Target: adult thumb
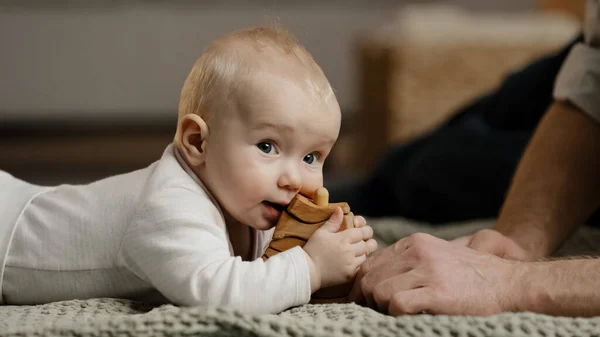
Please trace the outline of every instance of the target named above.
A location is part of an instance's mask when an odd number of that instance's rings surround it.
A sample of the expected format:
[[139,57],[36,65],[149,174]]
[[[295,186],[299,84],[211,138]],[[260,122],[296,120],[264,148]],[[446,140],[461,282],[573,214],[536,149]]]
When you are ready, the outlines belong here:
[[330,218],[325,222],[321,228],[333,233],[337,232],[339,229],[343,220],[343,213],[340,207],[336,207],[336,208]]
[[482,240],[481,236],[473,235],[459,237],[450,241],[451,243],[466,247],[484,253],[488,254],[495,255],[502,257],[503,252],[501,247],[494,243],[486,240]]
[[471,241],[468,246],[469,247],[480,252],[495,255],[501,257],[503,257],[505,253],[505,249],[504,240],[502,240],[502,235],[497,232],[490,230],[484,229],[474,234]]

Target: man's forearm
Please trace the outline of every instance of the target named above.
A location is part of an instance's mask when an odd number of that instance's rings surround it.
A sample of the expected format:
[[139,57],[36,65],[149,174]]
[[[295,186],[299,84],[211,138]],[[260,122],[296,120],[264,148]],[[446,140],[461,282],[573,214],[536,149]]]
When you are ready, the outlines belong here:
[[515,266],[517,270],[513,276],[514,284],[510,295],[513,307],[508,310],[521,312],[526,311],[558,316],[585,317],[600,316],[600,292],[598,292],[598,281],[600,277],[600,259],[575,259],[573,260],[562,260],[542,262],[517,262]]
[[600,126],[589,117],[568,103],[554,103],[540,123],[519,165],[494,229],[512,238],[524,248],[531,252],[533,258],[545,256],[554,251],[560,244],[600,206]]

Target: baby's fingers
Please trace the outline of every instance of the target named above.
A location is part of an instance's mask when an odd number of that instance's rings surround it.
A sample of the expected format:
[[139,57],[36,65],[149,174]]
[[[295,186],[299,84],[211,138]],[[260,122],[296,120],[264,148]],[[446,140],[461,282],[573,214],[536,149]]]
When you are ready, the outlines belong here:
[[355,228],[360,228],[365,226],[366,225],[366,221],[364,217],[360,216],[356,216],[354,217],[353,226]]
[[354,243],[370,239],[373,235],[373,229],[369,226],[365,226],[360,228],[350,228],[338,233],[340,235],[347,239],[349,243]]
[[378,246],[378,245],[377,241],[373,239],[368,239],[370,240],[366,241],[367,249],[367,255],[369,255],[377,250]]
[[373,239],[370,239],[366,241],[362,240],[358,242],[351,244],[353,253],[354,252],[355,256],[368,255],[372,253],[377,250],[377,246],[378,246],[377,242]]
[[355,259],[355,270],[354,274],[356,277],[356,273],[358,273],[360,266],[366,261],[367,257],[365,254],[361,254],[363,255],[356,256]]
[[342,211],[338,206],[334,211],[330,218],[317,230],[322,231],[326,231],[334,233],[338,231],[340,227],[343,220],[343,215]]
[[368,249],[367,242],[362,240],[361,241],[354,243],[351,246],[352,251],[354,252],[354,256],[358,257],[359,256],[368,254]]

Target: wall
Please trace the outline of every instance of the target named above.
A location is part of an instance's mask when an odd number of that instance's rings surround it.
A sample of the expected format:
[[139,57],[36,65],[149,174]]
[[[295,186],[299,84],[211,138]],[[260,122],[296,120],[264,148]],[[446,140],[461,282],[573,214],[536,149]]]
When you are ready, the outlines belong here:
[[304,1],[245,1],[239,0],[217,1],[114,1],[100,0],[80,2],[74,8],[73,1],[53,1],[51,6],[42,1],[25,0],[0,2],[0,120],[25,119],[42,115],[51,119],[68,116],[72,119],[103,119],[117,115],[121,118],[139,115],[150,117],[173,113],[176,109],[181,86],[194,61],[209,42],[224,33],[237,28],[277,21],[292,31],[313,54],[328,76],[337,92],[342,107],[346,109],[355,105],[355,62],[353,50],[353,40],[361,31],[365,31],[394,16],[398,2],[390,0]]

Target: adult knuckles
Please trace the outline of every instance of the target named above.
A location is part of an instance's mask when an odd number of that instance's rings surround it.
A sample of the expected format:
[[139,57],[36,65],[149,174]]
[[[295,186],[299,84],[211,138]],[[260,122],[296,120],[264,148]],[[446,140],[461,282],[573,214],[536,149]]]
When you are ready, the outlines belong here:
[[414,245],[407,249],[404,254],[404,258],[409,260],[413,262],[421,262],[425,260],[428,260],[429,258],[432,254],[430,250],[424,245]]
[[421,313],[424,309],[422,303],[417,303],[416,299],[411,300],[405,297],[400,293],[396,293],[390,298],[389,305],[389,309],[390,313],[398,314],[402,315],[411,314]]
[[409,307],[403,297],[399,294],[394,294],[391,298],[389,302],[389,306],[388,310],[390,314],[399,315],[404,315],[409,314],[411,313]]
[[422,233],[414,233],[398,241],[392,246],[395,253],[397,254],[401,254],[408,249],[414,246],[418,246],[425,245],[431,240],[432,236],[428,234]]
[[432,235],[424,233],[416,233],[409,235],[407,238],[409,245],[419,245],[426,244],[432,241],[434,238]]
[[387,303],[389,303],[389,294],[388,289],[383,286],[384,285],[379,284],[373,288],[372,293],[373,299],[380,309],[388,308],[387,307]]

